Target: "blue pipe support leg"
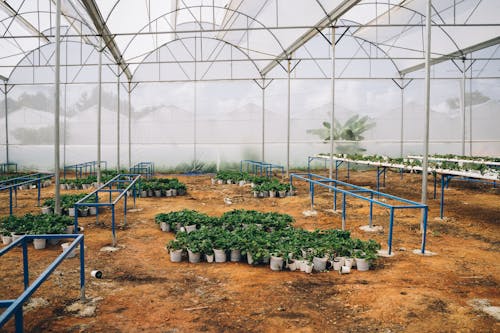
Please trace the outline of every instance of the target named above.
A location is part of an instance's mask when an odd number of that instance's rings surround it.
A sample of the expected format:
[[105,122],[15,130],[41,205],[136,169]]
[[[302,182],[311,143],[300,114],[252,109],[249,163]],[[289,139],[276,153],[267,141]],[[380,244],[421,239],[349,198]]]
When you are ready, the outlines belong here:
[[38,179],[37,184],[37,206],[40,207],[40,203],[41,187],[41,181],[42,180]]
[[388,245],[388,254],[391,255],[392,251],[392,237],[393,233],[394,215],[394,208],[390,208],[390,222],[389,226]]
[[424,207],[423,216],[423,223],[422,238],[421,253],[425,255],[426,238],[427,225],[428,213],[428,207]]
[[311,210],[314,210],[314,185],[311,181],[310,184],[310,188],[311,204]]
[[80,295],[81,301],[85,301],[85,266],[84,261],[85,263],[85,258],[84,247],[85,249],[84,243],[84,239],[82,238],[79,245],[80,247]]
[[386,172],[387,168],[385,167],[383,167],[383,185],[385,189],[386,186]]
[[112,222],[111,220],[112,226],[112,246],[116,246],[116,239],[115,222],[115,212],[114,205],[111,206],[112,218]]
[[346,196],[344,192],[342,195],[342,230],[345,230],[346,228]]
[[77,211],[78,213],[77,206],[73,207],[75,208],[74,221],[74,226],[73,233],[77,233],[78,227],[78,217],[79,213],[78,215]]
[[381,167],[377,166],[377,172],[376,170],[377,175],[376,182],[376,188],[378,192],[380,188],[380,168]]
[[436,199],[437,189],[437,175],[434,171],[433,173],[434,182],[433,195],[433,199]]
[[127,195],[125,195],[124,198],[124,227],[126,226],[127,222],[126,217],[127,219]]
[[444,213],[444,201],[445,183],[445,177],[443,174],[441,177],[441,192],[440,209],[440,218],[443,219]]
[[12,217],[13,214],[12,199],[12,187],[10,187],[9,190],[9,213]]
[[22,333],[24,332],[23,327],[24,323],[23,322],[23,309],[21,305],[16,311],[15,314],[15,332],[18,333]]
[[27,243],[26,239],[23,239],[22,242],[23,263],[23,276],[24,286],[24,290],[28,289],[29,285],[29,273],[28,258],[28,254]]
[[369,225],[370,229],[372,227],[373,217],[373,192],[370,192],[370,203],[369,220]]

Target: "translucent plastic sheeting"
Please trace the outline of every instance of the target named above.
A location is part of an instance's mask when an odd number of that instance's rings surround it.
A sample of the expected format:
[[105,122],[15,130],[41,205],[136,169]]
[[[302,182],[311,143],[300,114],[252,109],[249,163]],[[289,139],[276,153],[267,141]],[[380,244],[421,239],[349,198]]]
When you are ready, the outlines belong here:
[[[432,28],[432,37],[431,44],[432,58],[439,58],[481,43],[481,42],[496,38],[500,35],[500,26],[498,26],[498,12],[500,5],[497,0],[483,0],[457,1],[447,0],[445,1],[433,1],[433,12],[432,21],[436,26]],[[389,56],[396,59],[395,61],[399,70],[403,70],[415,65],[422,64],[423,60],[417,59],[400,61],[396,58],[409,57],[422,57],[425,49],[424,28],[426,0],[405,0],[372,20],[370,24],[388,26],[374,27],[363,27],[356,30],[355,35],[374,43]],[[348,19],[349,15],[343,17]]]

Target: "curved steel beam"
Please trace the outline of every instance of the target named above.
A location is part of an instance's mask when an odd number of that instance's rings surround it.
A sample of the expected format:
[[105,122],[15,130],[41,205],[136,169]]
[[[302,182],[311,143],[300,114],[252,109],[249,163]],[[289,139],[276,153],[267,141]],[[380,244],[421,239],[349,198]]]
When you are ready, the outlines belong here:
[[178,38],[163,44],[154,50],[150,51],[148,55],[144,58],[140,65],[136,68],[133,74],[133,76],[135,76],[137,72],[145,61],[153,54],[159,50],[164,47],[168,47],[171,44],[175,42],[181,42],[182,40],[197,39],[205,39],[212,40],[223,43],[232,47],[233,47],[246,57],[253,65],[256,69],[257,72],[260,73],[259,68],[253,59],[245,52],[238,46],[231,43],[227,41],[218,39],[213,37],[205,37],[192,36],[188,37]]

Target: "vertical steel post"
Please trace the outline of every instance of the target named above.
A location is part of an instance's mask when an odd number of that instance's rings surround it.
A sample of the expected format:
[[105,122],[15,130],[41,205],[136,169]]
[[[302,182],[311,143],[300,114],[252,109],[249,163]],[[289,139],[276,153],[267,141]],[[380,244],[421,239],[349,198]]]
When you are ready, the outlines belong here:
[[428,207],[426,206],[423,210],[423,231],[422,236],[421,253],[425,255],[426,238],[427,223],[428,215]]
[[[4,86],[4,95],[5,115],[5,134],[6,154],[6,163],[9,163],[9,146],[8,133],[9,135],[8,126],[8,99],[7,101],[8,95],[8,90],[7,83],[5,83]],[[8,167],[7,165],[7,169],[8,171]]]
[[77,212],[77,207],[76,205],[74,206],[75,210],[74,219],[74,224],[73,233],[77,233],[78,229],[78,216],[79,214]]
[[471,62],[470,68],[470,72],[469,91],[469,140],[469,156],[473,156],[472,137],[472,111],[473,107],[472,100],[472,79],[473,75],[472,66],[473,65]]
[[[388,245],[388,254],[391,255],[392,251],[392,239],[393,233],[394,215],[394,209],[392,206],[390,209],[390,222],[389,226]],[[423,216],[426,220],[426,215],[424,212]],[[425,224],[426,226],[426,223],[422,223]]]
[[120,167],[120,75],[119,71],[120,69],[118,65],[117,71],[118,69],[117,84],[117,171],[119,172],[121,168]]
[[113,247],[116,246],[116,239],[115,222],[115,209],[114,205],[111,206],[112,218],[112,222],[111,220],[112,226],[112,245]]
[[445,183],[445,175],[441,175],[441,190],[440,207],[440,218],[443,219],[444,213],[444,201]]
[[291,76],[291,61],[292,60],[288,59],[287,65],[287,75],[288,73],[287,80],[287,137],[286,152],[287,150],[286,164],[287,176],[289,175],[290,165],[290,131],[291,119],[290,121],[291,113]]
[[41,190],[41,186],[42,184],[40,179],[38,179],[37,184],[37,206],[40,207],[40,202]]
[[193,130],[193,161],[196,162],[197,158],[197,83],[195,78],[194,85],[194,101]]
[[102,46],[102,31],[101,33],[99,45],[99,51],[98,74],[98,112],[97,135],[97,183],[101,185],[101,123],[102,101],[102,51],[103,53]]
[[131,83],[129,80],[128,85],[129,89],[128,90],[128,166],[129,170],[132,166],[131,151]]
[[9,215],[13,215],[12,198],[12,187],[9,187]]
[[346,228],[346,194],[344,193],[342,193],[342,230],[345,230]]
[[465,97],[466,91],[466,67],[465,60],[463,60],[462,80],[461,85],[461,93],[462,97],[461,99],[462,122],[462,134],[461,151],[461,155],[465,157],[465,150],[466,128],[466,100],[465,102],[466,95]]
[[371,190],[370,195],[370,204],[369,221],[369,227],[372,228],[373,224],[373,193]]
[[60,132],[59,134],[60,126],[60,37],[61,15],[61,0],[56,0],[56,39],[55,62],[55,101],[54,124],[54,162],[55,184],[55,203],[54,214],[60,214],[60,140]]
[[[85,301],[85,256],[84,247],[85,249],[84,242],[84,238],[82,237],[79,243],[80,249],[80,298],[82,302]],[[75,215],[77,215],[76,213],[75,211]]]
[[127,221],[127,198],[128,194],[127,192],[124,196],[124,227],[126,227]]
[[265,160],[265,87],[266,89],[265,82],[265,78],[263,77],[262,85],[261,90],[262,88],[262,129],[261,148],[261,161],[264,162]]
[[404,77],[402,77],[401,81],[402,79],[400,90],[401,103],[400,108],[401,106],[400,127],[400,155],[401,159],[403,157],[404,149],[404,100],[404,87],[405,89],[404,82]]
[[[425,116],[424,139],[422,170],[422,177],[421,200],[423,204],[427,205],[427,178],[429,146],[429,129],[430,107],[430,69],[431,65],[430,61],[431,51],[431,10],[432,0],[427,0],[426,15],[426,39],[425,62]],[[423,214],[420,226],[421,231],[423,231]]]
[[21,305],[15,312],[15,332],[18,333],[22,333],[24,332],[23,327],[23,309]]
[[331,26],[331,53],[332,51],[331,60],[332,73],[331,80],[331,92],[332,106],[330,124],[330,157],[329,174],[329,178],[332,179],[333,173],[333,168],[334,138],[334,132],[335,98],[335,27]]
[[22,243],[23,263],[23,274],[24,286],[24,290],[28,289],[29,285],[29,274],[28,257],[28,253],[26,237],[24,236],[23,235]]
[[314,210],[314,185],[310,180],[309,185],[310,183],[310,187],[309,191],[310,189],[311,203],[311,211]]

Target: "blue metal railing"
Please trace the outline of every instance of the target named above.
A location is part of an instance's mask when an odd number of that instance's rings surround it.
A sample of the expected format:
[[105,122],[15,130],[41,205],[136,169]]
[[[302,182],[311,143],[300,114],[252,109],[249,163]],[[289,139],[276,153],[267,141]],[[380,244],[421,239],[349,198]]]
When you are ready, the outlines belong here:
[[270,177],[273,175],[272,170],[274,169],[281,170],[282,176],[284,176],[284,167],[280,165],[269,163],[259,161],[249,160],[240,160],[240,172],[243,172],[243,166],[245,165],[247,173],[251,173],[262,176]]
[[13,194],[14,196],[16,206],[17,204],[17,193],[18,187],[25,185],[36,185],[37,189],[37,203],[40,207],[40,199],[42,183],[43,180],[51,179],[55,175],[53,174],[37,173],[33,174],[12,178],[5,180],[0,182],[0,191],[9,191],[9,214],[12,215],[13,213]]
[[[0,257],[17,247],[22,245],[23,261],[23,270],[24,292],[15,299],[0,300],[0,308],[6,308],[0,316],[0,328],[4,326],[14,315],[15,317],[15,325],[16,333],[23,333],[23,304],[28,301],[33,294],[49,277],[64,259],[78,246],[80,250],[80,297],[82,301],[85,299],[85,276],[84,253],[84,234],[54,234],[52,235],[26,235],[17,240],[0,250]],[[64,250],[30,285],[28,251],[28,241],[35,239],[50,239],[75,238],[66,250]]]
[[[96,207],[96,223],[98,223],[99,213],[99,207],[110,207],[112,215],[111,223],[112,231],[112,243],[114,247],[116,243],[115,210],[115,206],[123,197],[124,201],[124,225],[126,225],[127,205],[127,195],[128,191],[132,192],[134,207],[135,209],[137,193],[137,183],[141,176],[137,174],[119,174],[97,189],[87,195],[74,204],[75,211],[74,224],[74,230],[78,230],[78,216],[77,212],[79,207]],[[108,200],[105,202],[99,202],[99,194],[103,193],[108,194]],[[113,193],[118,195],[113,200]]]
[[6,163],[0,163],[0,174],[11,173],[17,173],[18,169],[18,167],[17,163],[12,162],[8,162]]
[[154,176],[155,172],[154,163],[152,162],[139,162],[130,168],[129,170],[131,174],[139,174],[147,178],[150,178]]
[[[338,169],[342,164],[346,163],[347,177],[348,181],[350,178],[350,164],[358,164],[376,167],[376,188],[378,192],[380,189],[381,181],[380,179],[382,175],[382,186],[386,187],[386,173],[387,169],[398,169],[402,180],[404,170],[422,172],[422,167],[419,166],[413,167],[402,165],[376,165],[378,164],[383,164],[378,162],[348,160],[341,158],[333,157],[335,164],[335,179],[338,180]],[[462,181],[489,184],[496,188],[496,180],[490,179],[481,179],[483,175],[477,175],[476,178],[460,175],[458,171],[457,174],[453,174],[444,170],[429,168],[428,173],[432,173],[434,181],[434,190],[433,199],[437,199],[437,175],[441,175],[440,212],[440,218],[443,219],[444,215],[444,208],[445,204],[444,195],[445,190],[448,186],[452,179]],[[308,159],[308,172],[312,172],[310,166],[312,161],[317,160],[325,161],[325,169],[326,167],[326,162],[331,158],[328,156],[310,156]]]
[[[74,169],[75,177],[77,178],[81,178],[83,174],[94,175],[98,174],[97,173],[97,167],[99,164],[99,162],[95,161],[88,161],[90,162],[85,162],[72,165],[68,165],[64,166],[64,178],[66,178],[66,175],[67,171],[73,171]],[[107,169],[107,162],[105,161],[101,161],[100,164],[104,165],[104,169]]]
[[[392,244],[395,209],[418,209],[423,211],[422,220],[422,235],[421,254],[425,253],[426,235],[428,211],[428,206],[423,204],[399,197],[348,183],[328,178],[317,174],[308,173],[306,174],[290,174],[290,185],[293,185],[293,178],[308,182],[310,186],[311,207],[313,210],[314,204],[314,198],[315,190],[314,186],[317,185],[332,190],[334,197],[334,210],[337,210],[337,193],[342,194],[342,229],[344,230],[346,226],[346,199],[348,196],[366,201],[370,203],[369,222],[369,226],[372,227],[373,213],[373,204],[389,209],[390,213],[389,224],[388,247],[388,254],[392,254]],[[380,201],[374,198],[375,196],[390,199],[399,203],[395,205]],[[361,194],[370,195],[365,197]],[[342,185],[342,188],[337,187]]]

